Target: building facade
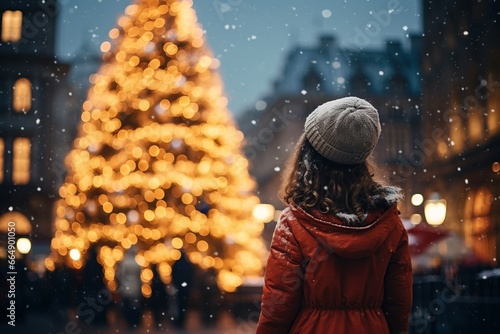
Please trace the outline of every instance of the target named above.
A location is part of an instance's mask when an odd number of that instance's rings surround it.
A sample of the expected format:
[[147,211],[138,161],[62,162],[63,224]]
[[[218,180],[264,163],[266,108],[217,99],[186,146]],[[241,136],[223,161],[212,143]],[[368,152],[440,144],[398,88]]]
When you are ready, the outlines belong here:
[[[409,48],[404,48],[400,41],[387,41],[385,48],[378,50],[343,49],[334,36],[321,36],[316,47],[307,48],[300,46],[293,48],[286,59],[283,72],[275,83],[273,93],[256,103],[255,108],[248,111],[238,120],[240,128],[244,133],[246,138],[245,152],[250,161],[252,174],[257,179],[260,201],[272,204],[278,209],[283,207],[277,195],[283,169],[292,150],[303,130],[305,119],[318,105],[330,100],[350,95],[361,97],[372,103],[379,111],[382,128],[382,134],[374,155],[374,160],[379,169],[376,176],[386,182],[400,186],[407,195],[413,193],[416,186],[414,171],[423,165],[421,160],[408,162],[416,143],[420,137],[420,48],[420,39],[412,36]],[[408,200],[400,208],[408,216],[412,213]],[[401,167],[402,162],[406,162],[408,171]]]
[[56,154],[61,132],[58,106],[54,103],[56,96],[64,92],[62,83],[68,70],[67,66],[59,63],[55,55],[55,31],[58,6],[56,0],[37,1],[3,2],[0,6],[0,89],[2,98],[0,100],[0,233],[6,233],[6,226],[16,225],[16,238],[23,236],[31,239],[32,247],[36,254],[40,247],[48,250],[51,234],[52,204],[63,175],[62,161],[63,157]]
[[447,228],[460,232],[466,243],[480,259],[497,267],[500,254],[500,206],[498,202],[500,194],[500,36],[496,33],[500,28],[498,17],[500,2],[473,2],[461,0],[450,3],[443,1],[425,1],[423,6],[424,11],[423,76],[423,118],[425,162],[426,171],[423,185],[427,196],[432,192],[436,192],[447,201],[447,215],[444,224]]

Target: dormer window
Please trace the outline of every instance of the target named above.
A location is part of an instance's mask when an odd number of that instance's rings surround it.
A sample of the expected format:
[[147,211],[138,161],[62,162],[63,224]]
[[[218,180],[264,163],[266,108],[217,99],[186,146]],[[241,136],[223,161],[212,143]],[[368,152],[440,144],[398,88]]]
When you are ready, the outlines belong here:
[[318,92],[322,90],[321,84],[322,78],[321,76],[313,66],[310,66],[310,67],[304,76],[302,81],[304,89],[308,91],[309,92],[314,92],[314,91]]

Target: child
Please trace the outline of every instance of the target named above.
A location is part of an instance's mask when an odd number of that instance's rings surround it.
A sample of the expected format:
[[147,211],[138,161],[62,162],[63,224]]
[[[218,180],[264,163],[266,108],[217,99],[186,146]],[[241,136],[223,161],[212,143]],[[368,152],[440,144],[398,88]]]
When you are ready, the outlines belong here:
[[307,117],[304,133],[297,144],[282,185],[281,194],[287,208],[283,211],[274,233],[267,267],[257,334],[302,333],[351,333],[356,334],[407,333],[412,299],[412,275],[407,233],[398,215],[397,202],[401,197],[399,188],[384,186],[374,180],[368,158],[378,142],[381,130],[378,113],[372,105],[360,98],[347,97],[322,104]]

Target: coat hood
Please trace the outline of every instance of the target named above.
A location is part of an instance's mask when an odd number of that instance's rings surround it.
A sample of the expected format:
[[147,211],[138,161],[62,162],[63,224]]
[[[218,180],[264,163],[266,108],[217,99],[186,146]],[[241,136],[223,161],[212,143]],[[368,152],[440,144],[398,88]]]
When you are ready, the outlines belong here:
[[399,220],[399,212],[397,208],[397,203],[401,196],[399,188],[391,187],[386,187],[381,189],[375,197],[375,207],[365,214],[364,219],[360,220],[356,215],[347,213],[334,214],[325,214],[316,209],[310,213],[297,206],[290,207],[290,212],[296,219],[299,224],[305,229],[328,251],[343,257],[352,259],[369,257],[382,244],[396,227]]

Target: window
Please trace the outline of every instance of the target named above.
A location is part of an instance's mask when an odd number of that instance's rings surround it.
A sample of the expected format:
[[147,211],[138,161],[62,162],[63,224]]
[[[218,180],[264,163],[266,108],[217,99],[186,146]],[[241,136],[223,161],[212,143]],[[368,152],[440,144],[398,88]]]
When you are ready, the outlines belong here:
[[499,126],[500,120],[500,93],[495,92],[488,98],[488,114],[487,118],[488,132],[490,136],[493,136],[500,133],[500,124]]
[[31,83],[27,78],[21,78],[15,81],[13,94],[14,96],[13,103],[13,107],[16,112],[24,112],[28,111],[31,107],[31,98],[32,100],[31,92],[32,88]]
[[4,142],[3,138],[0,138],[0,184],[3,183],[4,179]]
[[29,138],[17,138],[14,140],[13,153],[13,174],[12,176],[14,184],[28,184],[30,177],[30,164],[31,144]]
[[489,189],[482,187],[475,192],[470,192],[468,195],[464,210],[465,222],[464,228],[466,245],[471,248],[479,258],[486,262],[494,264],[495,260],[496,245],[494,224],[493,223],[490,216],[493,197]]
[[313,66],[311,65],[304,77],[302,81],[304,89],[305,89],[309,92],[317,92],[321,91],[321,83],[322,79],[321,76]]
[[21,39],[22,25],[22,11],[10,11],[8,10],[3,13],[2,18],[2,27],[1,38],[3,42],[16,42]]
[[477,142],[483,139],[484,131],[484,118],[483,116],[484,112],[478,107],[474,107],[469,110],[468,128],[469,144],[477,143]]
[[455,105],[452,112],[450,116],[449,125],[450,138],[453,143],[451,148],[454,152],[459,153],[463,152],[465,145],[465,137],[464,135],[465,131],[462,117],[460,117],[457,111],[459,107]]

